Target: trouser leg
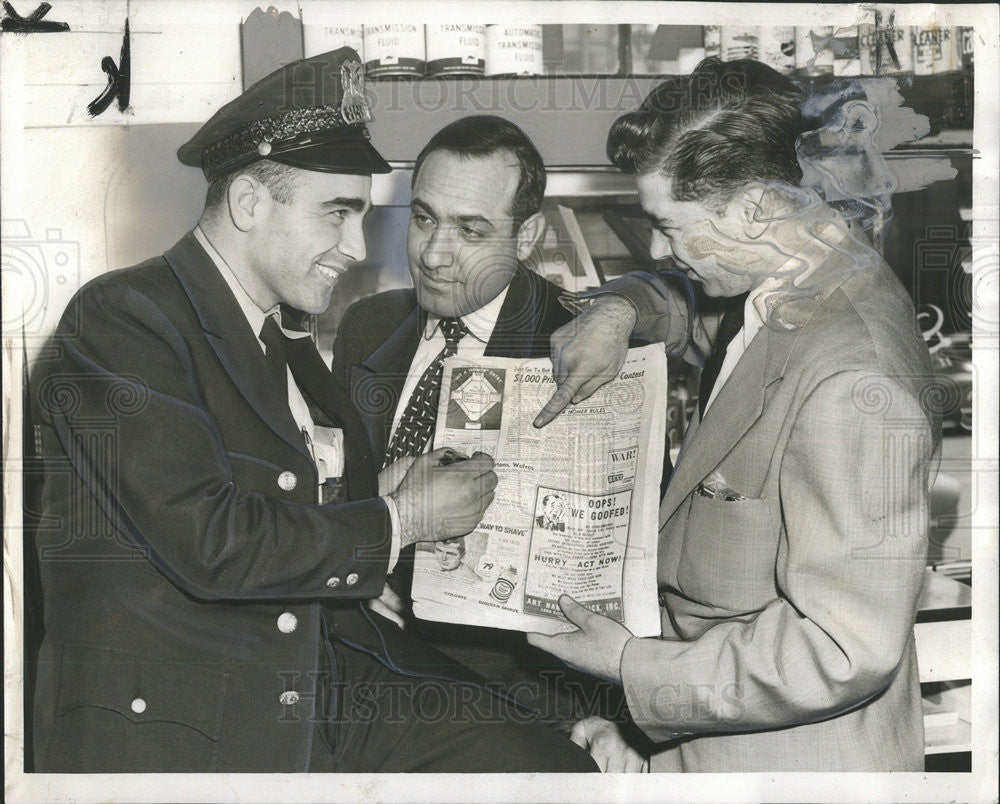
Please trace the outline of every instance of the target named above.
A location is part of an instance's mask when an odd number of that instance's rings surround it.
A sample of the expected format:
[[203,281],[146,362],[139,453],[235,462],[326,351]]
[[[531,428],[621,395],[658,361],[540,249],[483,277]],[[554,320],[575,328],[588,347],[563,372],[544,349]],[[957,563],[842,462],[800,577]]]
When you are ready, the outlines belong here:
[[[317,734],[313,771],[368,772],[597,772],[597,767],[588,754],[564,736],[540,724],[535,715],[475,685],[435,679],[407,677],[394,672],[370,655],[340,645],[336,647],[339,683],[333,755],[316,756],[329,750]],[[439,666],[446,667],[449,660],[442,656]]]

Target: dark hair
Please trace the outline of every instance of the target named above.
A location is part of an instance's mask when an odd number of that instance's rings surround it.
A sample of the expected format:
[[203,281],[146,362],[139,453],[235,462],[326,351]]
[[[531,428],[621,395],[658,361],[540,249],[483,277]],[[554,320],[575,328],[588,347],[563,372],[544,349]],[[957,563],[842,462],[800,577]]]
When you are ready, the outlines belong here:
[[796,139],[802,131],[801,93],[791,80],[765,65],[749,59],[723,63],[716,57],[703,60],[690,75],[667,78],[648,95],[639,108],[618,118],[608,134],[607,154],[612,163],[628,174],[643,174],[657,172],[673,180],[672,194],[676,201],[700,201],[717,207],[725,204],[740,187],[753,180],[780,180],[797,186],[803,177],[794,151]]
[[467,551],[464,537],[453,537],[449,538],[441,539],[435,542],[435,546],[447,546],[454,545],[458,547],[460,551],[460,554],[464,556]]
[[546,174],[543,160],[536,147],[525,133],[515,124],[503,118],[492,115],[476,115],[462,118],[446,126],[436,133],[419,153],[414,166],[411,186],[415,185],[422,163],[434,151],[445,150],[463,157],[475,157],[488,156],[500,151],[507,151],[517,158],[520,169],[520,179],[512,200],[510,210],[516,231],[527,218],[539,211],[546,186]]
[[262,159],[248,165],[221,175],[210,182],[206,196],[205,210],[214,210],[222,204],[230,186],[235,178],[241,175],[250,175],[262,183],[268,190],[273,198],[280,203],[286,204],[291,202],[297,182],[294,168],[268,159]]

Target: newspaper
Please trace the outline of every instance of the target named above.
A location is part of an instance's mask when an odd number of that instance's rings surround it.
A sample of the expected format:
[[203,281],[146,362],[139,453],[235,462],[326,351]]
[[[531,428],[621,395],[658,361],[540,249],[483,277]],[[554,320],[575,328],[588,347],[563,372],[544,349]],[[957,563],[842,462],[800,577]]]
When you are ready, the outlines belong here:
[[451,447],[469,455],[478,450],[493,455],[499,480],[494,500],[477,529],[461,539],[418,544],[412,590],[414,614],[424,619],[554,634],[574,628],[561,614],[557,600],[564,592],[592,610],[615,619],[640,636],[660,635],[656,580],[658,503],[665,437],[666,359],[661,345],[631,349],[618,377],[581,404],[569,407],[545,428],[535,429],[531,423],[554,389],[550,359],[452,358],[445,360],[434,447]]

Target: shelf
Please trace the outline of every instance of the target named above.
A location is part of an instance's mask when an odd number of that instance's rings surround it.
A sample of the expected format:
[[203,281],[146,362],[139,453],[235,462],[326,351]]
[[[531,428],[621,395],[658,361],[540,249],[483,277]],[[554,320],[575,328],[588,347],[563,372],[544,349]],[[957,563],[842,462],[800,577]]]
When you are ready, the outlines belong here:
[[957,714],[956,722],[946,725],[925,727],[925,755],[972,751],[971,700],[971,682],[965,682],[944,690],[934,696],[940,700],[934,705]]
[[918,605],[918,622],[935,619],[935,612],[945,611],[956,614],[950,619],[968,618],[971,614],[971,586],[927,568],[925,572],[925,579]]
[[921,683],[940,682],[971,678],[972,659],[971,620],[971,587],[928,569],[925,572],[925,582],[920,599],[914,632]]
[[[590,164],[547,165],[546,198],[630,198],[634,203],[637,193],[634,177],[621,172],[612,165]],[[373,176],[372,201],[375,206],[409,206],[413,161],[392,159],[389,163],[393,169],[392,174],[377,174]],[[892,161],[910,158],[933,157],[946,157],[953,158],[968,157],[977,158],[971,149],[932,149],[915,147],[911,150],[896,150],[883,153],[883,157]]]

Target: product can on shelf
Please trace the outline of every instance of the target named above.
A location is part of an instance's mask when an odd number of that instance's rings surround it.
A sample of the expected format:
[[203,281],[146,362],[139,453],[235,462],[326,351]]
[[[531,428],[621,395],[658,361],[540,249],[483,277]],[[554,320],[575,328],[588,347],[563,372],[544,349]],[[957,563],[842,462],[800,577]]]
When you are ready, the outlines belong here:
[[915,75],[933,75],[961,69],[962,57],[956,27],[922,26],[912,28],[913,50],[913,70]]
[[760,61],[784,74],[794,73],[795,68],[795,26],[761,26],[759,37]]
[[554,72],[573,74],[616,74],[618,70],[618,25],[591,25],[567,24],[562,26],[563,48],[563,64],[558,66]]
[[364,63],[363,25],[333,25],[311,24],[311,22],[303,22],[303,51],[306,58],[347,46],[355,50]]
[[486,25],[486,56],[485,71],[487,75],[539,75],[543,73],[542,25]]
[[721,33],[721,57],[723,61],[732,61],[742,59],[757,59],[759,54],[759,28],[755,26],[722,26]]
[[832,75],[834,68],[834,54],[827,45],[833,34],[834,30],[832,26],[824,26],[813,28],[798,26],[796,30],[796,42],[795,47],[796,69],[808,76]]
[[439,24],[426,26],[426,47],[427,75],[441,74],[484,75],[486,48],[485,41],[485,24]]
[[405,76],[422,75],[425,70],[425,53],[424,26],[404,23],[392,23],[394,24],[364,25],[365,63],[366,73],[371,76]]

